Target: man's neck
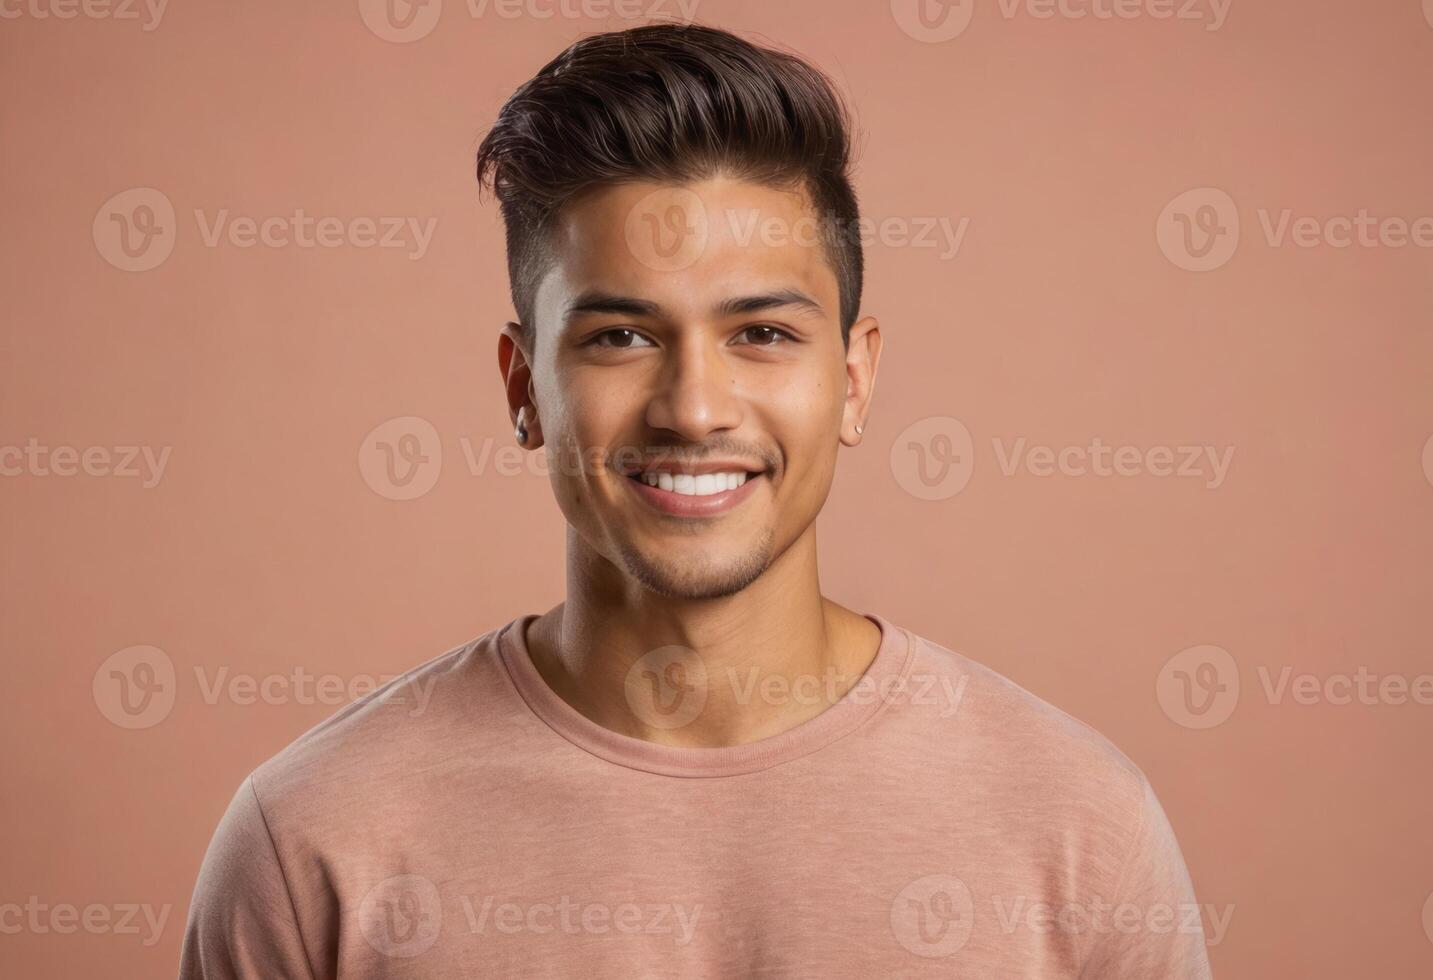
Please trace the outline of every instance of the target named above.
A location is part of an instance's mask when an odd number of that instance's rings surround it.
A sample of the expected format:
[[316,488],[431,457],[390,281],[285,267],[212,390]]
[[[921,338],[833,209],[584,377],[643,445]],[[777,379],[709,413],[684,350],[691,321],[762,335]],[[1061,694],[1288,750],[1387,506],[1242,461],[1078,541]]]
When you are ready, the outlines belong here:
[[728,598],[695,600],[672,599],[603,574],[617,571],[603,561],[585,561],[569,552],[568,599],[533,621],[525,637],[535,667],[555,693],[593,722],[623,734],[672,746],[717,747],[742,744],[777,735],[821,713],[850,689],[871,663],[880,640],[880,630],[872,621],[822,596],[815,571],[814,534],[790,547],[751,585]]

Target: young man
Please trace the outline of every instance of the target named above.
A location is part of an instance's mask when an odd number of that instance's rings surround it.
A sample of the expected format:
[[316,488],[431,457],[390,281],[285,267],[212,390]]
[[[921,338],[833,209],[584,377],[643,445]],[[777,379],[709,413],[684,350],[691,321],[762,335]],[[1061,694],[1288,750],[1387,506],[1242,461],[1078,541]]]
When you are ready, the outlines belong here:
[[542,615],[524,615],[427,663],[311,730],[243,781],[208,850],[190,911],[180,975],[191,978],[566,977],[883,977],[1206,978],[1205,944],[1191,885],[1170,825],[1140,770],[1099,735],[992,672],[877,615],[847,610],[819,592],[815,523],[832,481],[839,445],[858,446],[870,411],[882,335],[874,317],[858,317],[862,269],[845,112],[823,76],[800,60],[707,28],[660,26],[590,37],[569,48],[510,98],[478,153],[478,174],[500,197],[517,319],[500,335],[498,357],[518,443],[548,455],[553,489],[567,521],[567,600]]

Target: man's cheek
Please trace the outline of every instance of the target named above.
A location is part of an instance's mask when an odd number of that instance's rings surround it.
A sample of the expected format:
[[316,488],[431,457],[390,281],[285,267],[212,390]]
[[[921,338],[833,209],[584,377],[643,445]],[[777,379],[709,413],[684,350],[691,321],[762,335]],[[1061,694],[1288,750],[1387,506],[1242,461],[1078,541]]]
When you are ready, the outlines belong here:
[[641,447],[630,441],[618,441],[606,447],[604,457],[610,470],[615,474],[625,473],[632,469],[641,467],[644,461]]
[[591,433],[586,426],[572,425],[571,420],[580,420],[580,416],[570,416],[560,422],[557,432],[549,440],[549,468],[554,475],[565,482],[589,480],[593,470],[592,466],[594,441]]

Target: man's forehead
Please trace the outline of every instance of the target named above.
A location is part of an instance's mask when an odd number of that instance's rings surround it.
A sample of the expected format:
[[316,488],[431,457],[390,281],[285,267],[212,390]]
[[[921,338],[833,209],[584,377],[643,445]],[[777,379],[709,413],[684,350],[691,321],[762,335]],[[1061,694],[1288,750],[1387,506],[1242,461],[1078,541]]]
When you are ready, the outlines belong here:
[[674,204],[681,206],[695,198],[710,217],[718,217],[712,212],[759,210],[764,214],[789,218],[816,217],[812,203],[800,185],[780,186],[727,175],[718,175],[698,180],[681,182],[636,181],[595,185],[581,192],[563,206],[558,220],[572,228],[611,228],[615,217],[625,222],[632,213],[650,209],[660,213]]
[[673,305],[689,299],[709,306],[734,297],[773,294],[788,289],[805,295],[834,317],[838,283],[822,246],[820,226],[803,193],[727,178],[688,184],[626,184],[600,187],[584,193],[562,210],[552,228],[552,258],[537,292],[537,305],[545,316],[558,315],[581,294],[598,293],[644,298]]

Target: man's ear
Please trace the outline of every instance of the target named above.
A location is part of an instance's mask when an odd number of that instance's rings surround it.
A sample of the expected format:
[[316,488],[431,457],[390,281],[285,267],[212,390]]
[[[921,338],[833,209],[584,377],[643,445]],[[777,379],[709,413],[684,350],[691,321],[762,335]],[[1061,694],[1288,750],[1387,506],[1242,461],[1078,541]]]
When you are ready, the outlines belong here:
[[523,448],[532,449],[539,448],[543,443],[541,428],[534,392],[529,349],[526,347],[525,332],[520,324],[509,321],[504,327],[498,339],[498,360],[511,420],[515,433],[525,430],[526,440],[519,438],[519,443]]
[[863,435],[855,430],[858,425],[864,431],[869,418],[882,342],[878,320],[868,315],[851,325],[846,353],[847,393],[840,435],[841,442],[848,446],[859,445]]

